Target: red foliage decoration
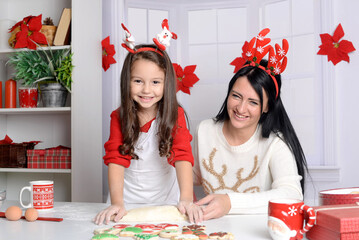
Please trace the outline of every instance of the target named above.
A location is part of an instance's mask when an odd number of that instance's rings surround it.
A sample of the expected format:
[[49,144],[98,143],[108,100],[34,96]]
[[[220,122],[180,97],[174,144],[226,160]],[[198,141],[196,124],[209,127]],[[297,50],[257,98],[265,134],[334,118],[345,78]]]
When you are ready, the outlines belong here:
[[103,39],[101,43],[102,45],[102,66],[105,71],[107,71],[111,64],[117,63],[116,62],[116,61],[113,56],[114,56],[116,52],[113,44],[110,44],[110,38],[109,36],[104,39]]
[[333,61],[331,62],[335,65],[341,61],[343,60],[349,62],[350,60],[348,54],[348,53],[352,52],[356,50],[351,42],[347,40],[339,40],[344,36],[344,32],[341,24],[339,24],[334,32],[333,36],[329,35],[328,33],[322,34],[320,34],[322,45],[319,46],[320,49],[317,54],[320,55],[327,55],[328,61]]
[[190,95],[190,87],[193,87],[195,83],[199,81],[199,79],[194,72],[196,68],[196,65],[190,65],[185,67],[183,71],[182,67],[179,64],[173,63],[173,66],[175,70],[177,79],[177,92],[180,91],[181,91]]
[[26,17],[21,21],[17,23],[11,28],[9,32],[12,32],[19,27],[20,29],[21,30],[16,33],[16,36],[14,48],[23,48],[27,47],[27,48],[36,50],[37,46],[36,43],[39,44],[43,44],[47,45],[48,44],[46,38],[46,36],[42,33],[40,31],[42,27],[42,14],[38,15],[40,16],[28,16]]

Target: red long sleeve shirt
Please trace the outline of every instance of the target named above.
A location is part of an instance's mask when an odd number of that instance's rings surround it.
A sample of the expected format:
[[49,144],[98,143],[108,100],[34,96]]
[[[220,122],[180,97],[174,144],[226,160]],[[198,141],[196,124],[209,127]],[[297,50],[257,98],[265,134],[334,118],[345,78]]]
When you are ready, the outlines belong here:
[[[191,162],[192,166],[193,166],[194,161],[192,153],[192,149],[190,144],[192,137],[186,125],[186,120],[185,116],[184,111],[180,106],[178,109],[178,114],[177,125],[173,128],[172,132],[173,140],[172,150],[173,152],[171,156],[167,159],[169,164],[173,165],[177,161],[182,160]],[[107,166],[110,163],[114,163],[119,164],[125,167],[129,167],[131,162],[131,157],[128,155],[124,155],[120,154],[119,150],[119,146],[123,144],[123,138],[122,134],[119,119],[120,119],[119,112],[119,108],[111,113],[110,134],[109,140],[104,144],[105,150],[104,162]],[[140,130],[142,132],[148,132],[154,119],[144,125]]]

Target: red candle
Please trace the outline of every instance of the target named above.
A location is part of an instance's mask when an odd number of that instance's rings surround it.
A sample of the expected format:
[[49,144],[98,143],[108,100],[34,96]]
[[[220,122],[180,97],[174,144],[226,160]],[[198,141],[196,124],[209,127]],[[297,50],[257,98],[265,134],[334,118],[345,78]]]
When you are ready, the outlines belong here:
[[2,108],[2,83],[0,80],[0,108]]
[[5,82],[5,108],[16,108],[16,81],[11,79],[10,79]]

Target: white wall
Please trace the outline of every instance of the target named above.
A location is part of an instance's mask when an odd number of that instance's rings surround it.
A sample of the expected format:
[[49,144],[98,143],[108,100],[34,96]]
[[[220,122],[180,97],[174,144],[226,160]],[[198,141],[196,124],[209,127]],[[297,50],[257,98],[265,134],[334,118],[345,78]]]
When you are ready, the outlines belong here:
[[341,168],[341,177],[340,182],[330,186],[326,186],[323,182],[323,186],[327,187],[338,187],[359,186],[359,178],[358,171],[359,167],[358,144],[359,128],[357,128],[359,114],[358,109],[358,97],[359,83],[358,78],[359,52],[359,30],[358,32],[359,20],[357,14],[357,9],[359,9],[359,1],[353,0],[333,0],[334,18],[334,23],[337,24],[341,23],[345,34],[343,38],[352,42],[354,46],[357,50],[349,55],[350,59],[350,63],[344,62],[338,63],[335,67],[336,110],[337,114],[336,130],[337,132],[337,156],[339,164]]
[[[119,80],[125,53],[121,49],[120,42],[121,44],[123,35],[121,24],[124,20],[124,16],[123,12],[124,8],[124,0],[104,0],[103,3],[103,15],[102,29],[103,39],[110,35],[110,41],[115,47],[116,53],[114,57],[117,63],[112,65],[107,71],[102,72],[102,110],[102,142],[105,143],[108,139],[110,130],[109,128],[111,112],[118,107],[120,95]],[[106,202],[108,194],[107,166],[103,165],[102,172],[103,170],[103,201]],[[104,148],[103,150],[103,156],[104,154]]]
[[101,45],[102,35],[102,1],[98,0],[89,0],[84,5],[82,0],[72,0],[72,11],[74,17],[72,23],[72,49],[74,53],[73,60],[74,69],[73,76],[74,81],[72,87],[72,115],[71,113],[72,125],[72,163],[72,201],[85,202],[102,202],[102,174],[101,169],[103,164],[101,160],[102,154],[102,115],[102,81],[101,59],[102,51]]
[[[355,67],[359,61],[357,52],[350,54],[350,64],[343,62],[334,67],[332,63],[326,63],[326,56],[318,56],[314,54],[319,50],[320,41],[319,34],[312,34],[316,31],[323,31],[332,34],[338,24],[342,23],[345,33],[344,39],[351,40],[356,48],[359,41],[359,32],[355,29],[359,26],[355,11],[359,6],[359,2],[355,0],[306,0],[307,3],[312,3],[325,9],[325,12],[314,12],[313,20],[318,21],[311,31],[313,41],[312,45],[313,57],[316,68],[324,69],[324,87],[320,83],[316,90],[319,96],[326,91],[323,96],[321,105],[315,105],[314,110],[320,112],[325,110],[324,119],[315,126],[321,129],[330,129],[330,132],[324,132],[324,136],[328,136],[321,145],[316,146],[313,150],[323,151],[321,157],[317,162],[320,166],[310,170],[313,182],[309,179],[306,190],[306,201],[317,204],[318,191],[331,188],[359,186],[359,178],[356,172],[359,166],[359,160],[356,160],[356,138],[359,134],[354,134],[358,131],[355,127],[356,113],[355,98],[359,83],[355,76]],[[179,100],[185,107],[192,123],[192,133],[202,119],[212,117],[217,113],[225,95],[229,73],[224,72],[229,67],[222,62],[227,61],[228,55],[235,54],[228,50],[228,46],[237,51],[241,46],[241,42],[256,34],[261,24],[259,14],[247,17],[248,23],[242,32],[232,33],[233,26],[214,28],[208,23],[206,42],[202,41],[200,36],[196,36],[195,31],[189,36],[191,29],[187,30],[188,21],[195,18],[204,19],[222,19],[231,18],[230,13],[225,10],[215,11],[213,6],[218,6],[218,1],[201,1],[194,3],[190,1],[166,1],[166,5],[172,3],[176,8],[176,14],[170,13],[169,17],[177,20],[171,22],[180,38],[176,41],[176,54],[171,56],[173,62],[181,63],[182,67],[192,64],[199,64],[196,72],[201,80],[191,90],[191,95],[178,93]],[[289,79],[304,79],[310,77],[318,77],[318,74],[313,72],[314,68],[310,66],[311,72],[295,58],[296,65],[288,68]],[[250,11],[262,7],[264,2],[274,3],[279,1],[244,1],[223,1],[222,8],[231,5],[237,5],[237,11],[242,11],[241,6],[247,6]],[[282,91],[294,91],[284,96],[289,104],[293,99],[291,94],[295,94],[299,98],[308,93],[297,87],[290,87],[284,85]],[[108,99],[112,95],[112,107],[118,106],[118,97],[112,87],[109,95],[105,93],[107,105],[111,104]],[[226,43],[225,39],[219,39],[212,34],[218,30],[238,40]],[[124,55],[122,49],[117,49],[119,62],[113,71],[120,71]],[[104,141],[107,140],[109,123],[107,110],[104,122]],[[296,21],[300,18],[297,16],[287,15],[288,21]],[[116,77],[112,82],[118,82],[119,74],[106,75],[107,78]],[[274,29],[271,34],[280,38],[284,37]],[[198,12],[207,16],[201,18],[194,10],[200,10],[209,9],[205,11]],[[291,104],[288,112],[293,115],[297,113]],[[127,4],[135,2],[130,0],[125,2],[122,10],[126,11]],[[293,0],[290,6],[298,10],[297,2]],[[299,118],[295,124],[301,127],[305,126]],[[121,38],[121,32],[116,31],[115,36]],[[312,107],[310,101],[305,101],[306,106]],[[218,14],[219,18],[210,18],[214,14]],[[212,23],[220,27],[221,22]],[[297,71],[297,67],[302,67],[303,71]],[[153,1],[155,6],[159,5],[158,1]],[[188,8],[192,8],[187,18]],[[201,53],[207,56],[200,59]],[[299,16],[301,11],[306,11],[305,7],[299,11]],[[243,18],[238,24],[244,24]],[[324,142],[330,138],[331,143]],[[300,107],[300,101],[295,104]],[[308,138],[311,132],[306,132]],[[226,52],[226,56],[223,56],[222,52]],[[316,91],[311,93],[316,96]],[[107,31],[104,37],[108,36]],[[132,19],[130,24],[134,24]],[[317,62],[322,62],[323,66]]]
[[[350,63],[343,61],[334,66],[333,64],[326,61],[327,57],[323,56],[328,72],[328,81],[330,77],[334,83],[333,90],[333,98],[332,110],[334,114],[333,119],[333,130],[334,142],[333,146],[334,160],[339,167],[338,180],[331,181],[330,178],[337,179],[336,170],[330,175],[330,170],[321,180],[320,176],[314,183],[307,184],[307,189],[306,198],[310,203],[314,198],[314,203],[319,204],[317,200],[318,192],[322,190],[338,188],[355,187],[359,187],[359,177],[357,170],[359,167],[359,159],[357,156],[357,137],[359,134],[359,129],[355,127],[359,116],[357,102],[359,83],[357,79],[357,67],[359,63],[359,59],[358,50],[349,54],[350,59]],[[359,46],[359,33],[357,29],[359,25],[359,21],[356,15],[356,10],[359,6],[359,2],[355,0],[334,0],[326,7],[330,8],[331,15],[330,20],[327,24],[328,30],[323,32],[332,35],[338,24],[341,23],[345,34],[343,38],[352,42],[357,50]]]

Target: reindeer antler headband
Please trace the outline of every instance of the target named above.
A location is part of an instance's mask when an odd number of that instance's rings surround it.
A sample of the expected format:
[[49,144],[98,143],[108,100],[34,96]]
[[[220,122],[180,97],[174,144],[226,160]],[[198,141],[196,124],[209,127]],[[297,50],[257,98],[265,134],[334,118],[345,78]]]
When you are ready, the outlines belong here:
[[[276,91],[276,99],[279,93],[278,84],[275,75],[279,75],[285,70],[287,63],[287,58],[285,55],[287,54],[289,46],[288,41],[285,39],[282,40],[282,47],[275,43],[275,52],[271,45],[268,45],[272,39],[268,38],[263,38],[270,32],[270,28],[265,28],[255,37],[252,38],[250,42],[245,42],[242,48],[242,56],[237,58],[233,60],[230,64],[235,66],[234,72],[236,72],[240,69],[247,66],[255,66],[260,68],[267,72],[269,76],[271,76],[275,85]],[[268,64],[266,68],[258,64],[269,51]],[[248,60],[249,64],[244,65]]]
[[[120,45],[123,47],[127,50],[132,53],[136,53],[144,51],[152,51],[156,52],[162,56],[163,56],[162,51],[166,51],[166,47],[169,47],[171,38],[173,39],[177,39],[177,35],[169,30],[168,20],[164,19],[162,22],[162,30],[158,35],[157,33],[156,38],[153,38],[153,41],[158,48],[158,49],[156,49],[151,47],[144,47],[137,49],[135,47],[135,38],[125,26],[123,23],[121,25],[124,30],[126,35],[123,41],[125,42]],[[162,50],[160,51],[158,50],[159,49]]]

